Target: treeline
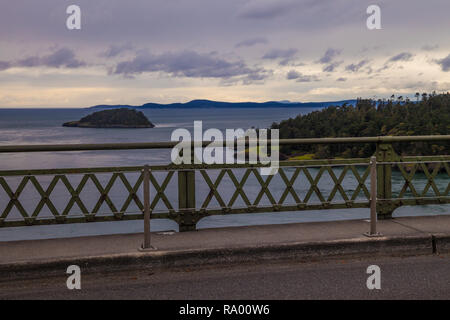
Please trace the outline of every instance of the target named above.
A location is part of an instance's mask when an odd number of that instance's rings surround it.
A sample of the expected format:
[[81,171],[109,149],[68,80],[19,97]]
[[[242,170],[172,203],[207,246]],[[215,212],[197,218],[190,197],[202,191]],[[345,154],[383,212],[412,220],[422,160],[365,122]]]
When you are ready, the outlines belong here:
[[[280,139],[297,138],[350,137],[383,136],[450,135],[450,94],[422,94],[416,93],[417,101],[405,100],[401,97],[396,98],[393,96],[388,100],[358,99],[355,105],[334,106],[286,120],[279,123],[273,123],[272,128],[280,130]],[[331,158],[370,157],[375,151],[375,146],[371,144],[346,144],[342,145],[315,145],[283,146],[280,152],[290,156],[309,154],[314,154],[314,158]],[[401,155],[437,155],[450,153],[450,143],[442,142],[435,143],[402,143],[394,145],[395,150]]]

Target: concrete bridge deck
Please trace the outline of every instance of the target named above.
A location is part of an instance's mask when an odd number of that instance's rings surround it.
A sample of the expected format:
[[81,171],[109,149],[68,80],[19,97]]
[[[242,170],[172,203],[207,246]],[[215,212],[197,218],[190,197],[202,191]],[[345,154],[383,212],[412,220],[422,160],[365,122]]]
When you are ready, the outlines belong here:
[[370,238],[363,235],[369,230],[368,220],[358,220],[241,227],[209,229],[181,233],[173,232],[162,232],[152,233],[152,245],[158,249],[150,252],[139,252],[137,249],[143,241],[143,234],[127,234],[58,239],[0,242],[0,278],[29,275],[35,272],[64,272],[68,265],[75,264],[92,272],[118,268],[161,268],[183,266],[195,266],[211,264],[242,263],[253,261],[287,260],[306,261],[328,257],[335,257],[369,255],[415,255],[450,252],[450,216],[408,217],[378,221],[378,230],[384,236],[377,238]]

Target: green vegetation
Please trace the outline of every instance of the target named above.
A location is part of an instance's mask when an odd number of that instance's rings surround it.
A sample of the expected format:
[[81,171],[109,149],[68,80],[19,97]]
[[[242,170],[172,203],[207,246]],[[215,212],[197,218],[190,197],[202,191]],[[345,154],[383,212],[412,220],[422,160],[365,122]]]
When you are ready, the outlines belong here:
[[[300,115],[293,119],[289,119],[272,125],[272,129],[280,129],[280,139],[296,138],[349,137],[380,136],[444,135],[450,133],[450,94],[422,94],[422,100],[418,102],[420,94],[416,93],[417,103],[399,96],[394,102],[394,96],[389,100],[358,99],[355,106],[351,105],[344,105],[340,107],[333,106],[304,115]],[[370,157],[374,152],[374,144],[344,145],[323,145],[283,146],[281,152],[291,157],[302,155],[314,154],[314,158],[331,158]],[[395,150],[402,155],[430,155],[449,154],[450,148],[450,143],[399,143],[394,145]]]
[[313,160],[315,156],[314,154],[302,154],[304,155],[300,155],[294,156],[289,158],[289,160],[297,160],[301,161],[306,160]]
[[63,124],[63,126],[70,127],[99,128],[153,128],[154,126],[147,118],[142,112],[133,109],[123,108],[115,109],[99,111],[85,117],[78,121],[74,121],[68,122]]

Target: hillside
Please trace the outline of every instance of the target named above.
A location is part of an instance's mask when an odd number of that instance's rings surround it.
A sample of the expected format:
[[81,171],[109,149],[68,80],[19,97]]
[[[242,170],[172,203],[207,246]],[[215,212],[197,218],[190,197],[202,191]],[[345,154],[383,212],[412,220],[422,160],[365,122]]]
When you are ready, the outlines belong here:
[[[437,95],[425,95],[423,100],[419,102],[404,101],[358,100],[355,105],[333,106],[278,123],[273,123],[272,128],[280,129],[280,138],[311,138],[334,137],[393,136],[405,135],[409,136],[420,135],[441,135],[450,134],[450,93]],[[308,155],[313,154],[313,158],[352,157],[368,157],[374,153],[374,145],[351,145],[315,146],[310,145],[300,146],[285,146],[280,151],[290,156],[297,155]],[[394,146],[397,151],[402,154],[421,155],[429,155],[448,154],[450,150],[450,143],[402,143]]]
[[331,105],[342,105],[346,103],[355,103],[357,100],[348,100],[328,102],[308,102],[304,103],[298,102],[280,102],[276,101],[260,102],[224,102],[208,100],[192,100],[192,101],[185,103],[157,104],[159,103],[147,103],[140,106],[124,105],[98,105],[89,108],[92,109],[102,109],[123,108],[146,109],[150,108],[157,109],[163,109],[170,108],[177,109],[181,108],[185,109],[198,108],[286,108],[315,107],[319,108],[323,107],[327,107]]

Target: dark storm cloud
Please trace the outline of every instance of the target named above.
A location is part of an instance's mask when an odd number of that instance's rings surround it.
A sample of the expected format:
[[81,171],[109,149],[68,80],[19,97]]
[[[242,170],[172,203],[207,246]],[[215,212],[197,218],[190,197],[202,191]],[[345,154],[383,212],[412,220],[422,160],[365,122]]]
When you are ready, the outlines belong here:
[[407,61],[411,61],[414,55],[408,52],[403,52],[401,53],[396,55],[392,57],[387,61],[388,63],[390,62]]
[[446,72],[450,71],[450,53],[448,56],[442,59],[438,60],[436,60],[436,63],[440,65],[443,71]]
[[268,42],[269,41],[265,38],[261,37],[257,37],[255,38],[248,39],[240,42],[235,45],[236,48],[245,47],[250,47],[259,44],[267,44]]
[[37,67],[41,66],[57,68],[65,67],[66,68],[78,68],[86,65],[85,63],[77,59],[76,58],[74,53],[71,49],[65,48],[61,48],[50,54],[41,57],[39,56],[32,56],[18,61],[13,65],[21,67]]
[[346,71],[355,72],[357,72],[369,62],[369,60],[365,59],[363,61],[362,59],[359,63],[347,65],[345,68]]
[[323,58],[320,58],[318,62],[324,64],[330,63],[335,58],[341,54],[342,50],[337,49],[329,48],[322,57]]
[[195,78],[230,78],[239,76],[243,76],[250,80],[263,80],[268,73],[268,71],[262,68],[250,68],[242,61],[229,62],[212,54],[203,54],[192,51],[171,52],[155,55],[147,52],[141,51],[131,60],[118,63],[113,72],[115,74],[121,74],[128,77],[147,72],[156,72],[161,71],[175,76]]
[[130,44],[124,44],[118,45],[112,44],[114,45],[110,45],[107,50],[101,53],[101,56],[109,58],[112,58],[120,55],[125,52],[132,50],[134,47]]

